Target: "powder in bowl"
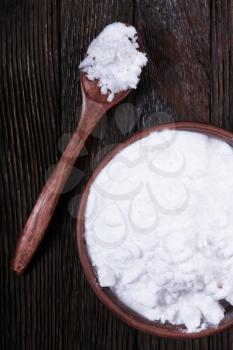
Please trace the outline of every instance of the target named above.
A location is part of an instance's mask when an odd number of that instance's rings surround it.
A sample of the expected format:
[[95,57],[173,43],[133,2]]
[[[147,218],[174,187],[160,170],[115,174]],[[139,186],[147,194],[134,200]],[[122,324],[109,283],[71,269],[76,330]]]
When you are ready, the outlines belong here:
[[211,325],[217,326],[224,316],[224,309],[220,302],[224,299],[233,305],[233,234],[232,200],[233,196],[233,149],[227,143],[195,132],[165,130],[160,132],[155,132],[125,148],[112,159],[99,174],[90,188],[85,214],[85,238],[90,259],[97,272],[99,282],[102,287],[109,287],[116,296],[130,308],[151,321],[156,320],[173,324],[185,324],[188,332],[197,332]]

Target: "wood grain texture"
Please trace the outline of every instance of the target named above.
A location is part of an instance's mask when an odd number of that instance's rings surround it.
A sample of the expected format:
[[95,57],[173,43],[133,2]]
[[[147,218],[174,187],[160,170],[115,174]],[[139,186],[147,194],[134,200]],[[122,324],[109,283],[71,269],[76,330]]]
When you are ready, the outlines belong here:
[[226,0],[216,1],[211,2],[210,10],[211,12],[211,64],[212,68],[211,75],[211,120],[214,124],[232,131],[233,129],[232,109],[233,103],[233,2]]
[[[110,314],[93,295],[83,275],[77,254],[75,235],[75,215],[82,189],[90,174],[106,151],[135,131],[166,121],[189,120],[210,122],[233,131],[232,96],[232,20],[233,12],[231,0],[35,0],[0,0],[0,212],[1,216],[0,235],[0,350],[35,350],[47,349],[108,350],[233,350],[233,332],[229,331],[217,336],[193,341],[175,341],[150,337],[127,327]],[[147,51],[150,61],[144,73],[137,91],[130,95],[127,101],[108,114],[94,131],[74,168],[73,173],[39,252],[26,276],[18,279],[10,270],[10,263],[19,233],[42,188],[50,168],[55,163],[76,125],[81,103],[78,66],[89,43],[104,26],[116,20],[135,24],[139,30],[141,45]]]
[[[144,105],[145,115],[145,123],[151,125],[153,119],[157,122],[155,113],[162,112],[158,122],[163,122],[163,118],[170,118],[174,120],[193,120],[203,122],[208,122],[210,112],[209,108],[210,100],[210,43],[209,39],[210,25],[210,15],[208,1],[192,1],[148,0],[144,1],[138,0],[136,10],[137,25],[140,29],[141,34],[150,61],[146,69],[145,79],[143,91],[139,90],[136,92],[140,106]],[[148,113],[152,114],[148,121]],[[168,115],[162,116],[165,111]]]
[[47,169],[57,159],[56,143],[61,131],[60,113],[58,104],[60,91],[59,82],[59,71],[57,9],[56,2],[47,0],[29,1],[0,1],[0,102],[1,156],[0,160],[1,184],[1,206],[2,216],[0,241],[1,251],[1,265],[0,308],[1,316],[0,349],[51,349],[55,346],[57,309],[55,274],[59,272],[58,265],[55,261],[57,255],[52,255],[52,248],[47,244],[42,261],[35,265],[31,272],[22,279],[16,278],[10,269],[10,261],[14,252],[16,239],[42,187]]

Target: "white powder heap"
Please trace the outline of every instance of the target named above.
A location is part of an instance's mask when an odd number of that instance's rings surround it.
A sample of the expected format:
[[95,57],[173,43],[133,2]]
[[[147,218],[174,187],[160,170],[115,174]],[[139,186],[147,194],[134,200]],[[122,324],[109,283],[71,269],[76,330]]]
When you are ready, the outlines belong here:
[[86,73],[89,80],[98,80],[102,94],[109,94],[107,99],[110,103],[114,98],[114,94],[123,91],[136,88],[139,81],[139,77],[142,71],[142,67],[146,65],[147,61],[146,55],[138,50],[139,46],[137,42],[137,34],[136,29],[132,26],[127,26],[122,23],[114,23],[109,25],[99,34],[97,38],[93,40],[88,48],[87,56],[81,63],[79,68]]
[[168,321],[173,324],[185,324],[188,332],[198,331],[212,325],[217,326],[224,316],[224,309],[218,301],[224,299],[233,305],[233,156],[232,147],[222,141],[193,132],[164,130],[151,135],[130,145],[113,158],[97,177],[90,190],[85,216],[86,240],[89,254],[98,274],[99,282],[102,287],[110,287],[120,300],[138,313],[150,320]]

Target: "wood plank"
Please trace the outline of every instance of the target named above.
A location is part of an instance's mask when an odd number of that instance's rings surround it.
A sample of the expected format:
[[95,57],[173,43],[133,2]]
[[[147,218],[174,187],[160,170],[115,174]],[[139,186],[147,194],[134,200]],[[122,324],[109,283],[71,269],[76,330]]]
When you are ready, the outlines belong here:
[[212,68],[211,85],[211,122],[216,125],[232,131],[233,127],[232,109],[233,105],[233,5],[232,1],[226,0],[222,0],[218,1],[211,1],[211,64]]
[[[56,294],[52,292],[52,287],[55,283],[54,278],[58,272],[58,267],[55,261],[56,254],[53,245],[47,244],[41,248],[40,258],[34,264],[26,276],[17,278],[10,269],[10,263],[14,253],[15,243],[23,224],[35,201],[43,185],[47,169],[56,159],[56,142],[61,129],[59,105],[59,75],[57,1],[36,0],[32,1],[5,1],[0,3],[0,115],[1,148],[0,167],[1,199],[1,210],[3,219],[0,236],[1,260],[0,310],[1,316],[0,349],[52,349],[56,340]],[[51,228],[46,235],[51,234]]]
[[140,114],[143,119],[142,128],[163,122],[177,120],[191,120],[203,122],[208,122],[210,117],[210,58],[209,31],[210,24],[209,15],[209,2],[204,0],[198,1],[144,0],[136,0],[136,25],[140,29],[140,33],[144,46],[148,53],[149,61],[141,86],[136,92],[137,103],[140,107]]
[[[79,158],[76,164],[76,170],[83,172],[83,178],[73,191],[67,193],[63,202],[64,213],[63,217],[61,241],[63,245],[63,251],[60,256],[63,264],[62,272],[60,277],[65,285],[63,292],[63,304],[62,317],[66,324],[67,333],[66,344],[66,349],[81,349],[100,350],[104,349],[119,350],[126,350],[135,349],[134,345],[136,332],[119,321],[96,299],[84,277],[78,260],[75,234],[76,220],[72,219],[67,209],[75,216],[81,191],[84,184],[99,160],[103,157],[104,151],[124,138],[116,124],[114,116],[116,109],[108,113],[101,125],[96,128],[86,144],[86,155]],[[103,0],[97,1],[89,0],[83,1],[61,0],[61,77],[62,97],[61,101],[62,107],[62,133],[67,134],[71,133],[77,123],[81,102],[81,97],[79,81],[79,63],[84,56],[91,40],[108,24],[117,21],[132,23],[133,17],[133,0]],[[72,188],[72,179],[70,183]]]

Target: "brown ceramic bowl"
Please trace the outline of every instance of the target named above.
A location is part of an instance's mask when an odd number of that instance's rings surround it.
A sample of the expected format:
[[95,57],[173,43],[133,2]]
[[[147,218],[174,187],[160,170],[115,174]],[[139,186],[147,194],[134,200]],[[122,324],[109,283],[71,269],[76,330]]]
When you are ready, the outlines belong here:
[[189,333],[182,331],[182,326],[174,326],[170,324],[162,324],[156,321],[154,322],[149,321],[129,309],[118,300],[108,288],[101,288],[99,284],[94,270],[88,256],[85,243],[84,220],[84,213],[90,188],[94,180],[101,171],[114,156],[128,145],[142,138],[147,136],[152,132],[159,131],[165,128],[198,132],[226,141],[233,146],[233,134],[219,128],[205,124],[190,122],[178,122],[176,123],[172,123],[160,125],[135,134],[119,145],[110,152],[98,166],[89,180],[86,186],[82,197],[78,214],[77,227],[77,239],[79,255],[84,272],[91,287],[97,296],[105,305],[113,313],[120,319],[130,326],[154,336],[157,336],[182,339],[180,338],[197,338],[205,336],[209,336],[223,331],[232,326],[233,326],[233,307],[227,306],[225,316],[218,327],[207,329],[199,332]]

